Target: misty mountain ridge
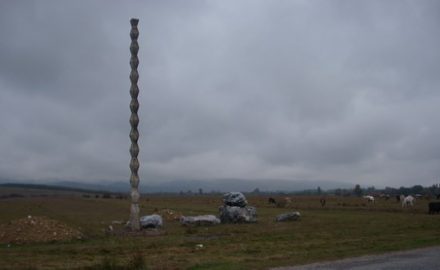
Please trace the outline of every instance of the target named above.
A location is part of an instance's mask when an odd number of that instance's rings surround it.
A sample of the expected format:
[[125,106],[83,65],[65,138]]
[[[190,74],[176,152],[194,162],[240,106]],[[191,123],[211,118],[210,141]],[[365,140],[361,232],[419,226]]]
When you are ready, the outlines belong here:
[[158,183],[145,183],[145,185],[141,185],[141,192],[158,192],[162,191],[167,192],[179,192],[181,191],[186,192],[189,190],[196,193],[200,188],[205,192],[216,191],[220,192],[237,191],[250,192],[258,188],[261,191],[283,191],[287,192],[294,191],[300,191],[313,189],[317,189],[319,185],[323,190],[339,188],[351,188],[355,185],[341,182],[315,181],[282,180],[277,180],[273,179],[263,180],[233,179],[217,179],[213,180],[180,180]]
[[[250,192],[258,188],[261,191],[266,191],[273,192],[277,191],[284,192],[291,192],[307,190],[315,190],[318,186],[323,190],[342,188],[353,188],[355,184],[335,181],[301,180],[282,180],[272,179],[260,180],[238,179],[225,179],[203,180],[182,179],[178,180],[155,182],[151,181],[140,181],[139,188],[141,193],[160,193],[158,192],[171,193],[186,192],[190,191],[196,193],[201,189],[205,192],[224,192],[235,191]],[[129,181],[95,181],[91,182],[77,181],[32,181],[19,181],[23,183],[41,184],[81,189],[115,192],[129,192],[130,188]],[[16,181],[0,181],[4,183],[18,182]]]

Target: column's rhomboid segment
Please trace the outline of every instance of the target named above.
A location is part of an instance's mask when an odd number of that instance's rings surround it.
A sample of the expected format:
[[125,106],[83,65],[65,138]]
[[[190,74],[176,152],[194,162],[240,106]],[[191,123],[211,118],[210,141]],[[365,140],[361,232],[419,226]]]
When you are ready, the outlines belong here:
[[138,188],[139,184],[139,177],[138,173],[139,165],[138,157],[139,151],[138,141],[139,137],[138,127],[139,119],[138,114],[139,104],[138,99],[139,89],[137,84],[139,76],[137,69],[139,64],[139,60],[137,56],[139,48],[137,40],[139,33],[137,26],[139,19],[133,19],[130,20],[131,26],[130,36],[131,40],[130,50],[131,54],[130,63],[131,69],[130,78],[131,84],[130,91],[131,99],[130,106],[131,114],[130,121],[131,128],[130,135],[131,145],[130,150],[131,158],[130,165],[131,175],[130,179],[131,189],[131,198],[130,221],[131,230],[136,231],[140,230],[139,209],[139,202],[140,196]]

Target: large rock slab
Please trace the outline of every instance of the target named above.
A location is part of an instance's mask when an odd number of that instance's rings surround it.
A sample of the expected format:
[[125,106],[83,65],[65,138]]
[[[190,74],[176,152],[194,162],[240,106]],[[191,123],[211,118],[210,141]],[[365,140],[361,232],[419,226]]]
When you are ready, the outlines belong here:
[[276,219],[277,222],[294,221],[299,220],[301,216],[300,213],[296,211],[297,212],[294,212],[284,213],[277,216]]
[[163,220],[161,216],[156,214],[152,214],[154,215],[149,215],[140,217],[140,223],[142,228],[155,228],[162,227],[163,225]]
[[183,225],[193,225],[197,226],[212,225],[216,225],[221,223],[220,219],[213,215],[202,215],[198,216],[181,216],[180,219],[180,223]]
[[257,217],[256,208],[251,206],[247,207],[230,206],[224,205],[219,208],[220,215],[220,219],[222,223],[252,223],[257,221]]
[[223,195],[223,199],[224,205],[229,206],[246,207],[248,203],[244,195],[240,192],[230,192]]

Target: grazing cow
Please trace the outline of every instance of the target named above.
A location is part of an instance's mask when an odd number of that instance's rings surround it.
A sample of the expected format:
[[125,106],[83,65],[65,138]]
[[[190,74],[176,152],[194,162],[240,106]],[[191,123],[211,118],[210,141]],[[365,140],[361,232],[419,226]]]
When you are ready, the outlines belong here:
[[276,207],[280,208],[284,208],[290,206],[291,201],[289,197],[284,197],[286,198],[281,199],[276,202]]
[[440,194],[439,194],[436,196],[437,200],[439,200],[440,198]]
[[320,201],[321,206],[324,207],[326,203],[326,199],[325,198],[321,198]]
[[270,197],[268,199],[268,203],[271,204],[277,205],[276,204],[276,200],[274,198]]
[[440,202],[430,202],[429,205],[429,214],[440,213]]
[[378,196],[381,198],[385,198],[383,199],[387,200],[391,197],[389,196],[391,195],[382,193]]
[[375,202],[375,198],[374,197],[370,195],[367,195],[362,197],[368,201],[368,202],[373,203]]
[[396,201],[399,202],[400,202],[400,195],[396,195],[395,198],[396,196]]
[[400,197],[400,202],[404,203],[403,202],[405,198],[405,195],[401,194]]
[[402,207],[409,206],[413,206],[414,204],[414,202],[415,198],[413,196],[409,195],[403,199],[402,202]]

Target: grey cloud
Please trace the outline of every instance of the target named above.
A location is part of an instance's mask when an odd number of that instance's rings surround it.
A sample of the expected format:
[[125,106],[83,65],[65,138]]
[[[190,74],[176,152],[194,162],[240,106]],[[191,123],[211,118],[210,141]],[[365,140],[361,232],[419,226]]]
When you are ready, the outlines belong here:
[[437,32],[440,20],[438,2],[428,1],[317,1],[202,1],[92,2],[40,1],[34,2],[2,1],[0,11],[0,40],[0,178],[21,179],[58,179],[119,180],[128,178],[129,24],[129,17],[140,17],[140,80],[141,178],[150,181],[169,179],[259,178],[339,180],[371,185],[431,184],[438,180],[439,146],[437,140],[440,129],[436,125],[439,98],[439,39]]

